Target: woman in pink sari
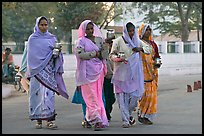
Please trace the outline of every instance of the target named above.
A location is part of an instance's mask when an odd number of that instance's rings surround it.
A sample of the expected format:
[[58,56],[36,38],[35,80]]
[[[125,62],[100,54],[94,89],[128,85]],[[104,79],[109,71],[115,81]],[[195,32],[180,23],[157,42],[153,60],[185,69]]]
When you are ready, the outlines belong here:
[[75,52],[77,61],[76,78],[76,83],[78,87],[81,87],[82,95],[87,107],[86,110],[86,120],[93,126],[94,130],[99,130],[108,126],[110,126],[109,125],[104,105],[102,98],[102,89],[105,75],[107,70],[106,65],[105,58],[104,60],[102,56],[105,45],[103,44],[104,42],[101,31],[100,30],[91,20],[84,20],[80,25],[78,32],[78,40],[76,46],[76,51]]

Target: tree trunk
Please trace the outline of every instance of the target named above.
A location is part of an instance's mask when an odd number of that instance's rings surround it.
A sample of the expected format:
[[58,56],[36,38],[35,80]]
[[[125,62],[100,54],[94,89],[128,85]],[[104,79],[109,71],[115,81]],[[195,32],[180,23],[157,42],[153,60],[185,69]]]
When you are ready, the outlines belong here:
[[184,42],[188,41],[189,33],[188,27],[188,23],[185,21],[186,22],[182,22],[182,29],[181,36],[181,40]]
[[182,6],[181,2],[177,2],[178,6],[178,10],[180,17],[182,26],[181,31],[181,40],[184,42],[188,41],[189,33],[188,25],[188,21],[190,13],[191,8],[191,4],[189,1],[188,6],[188,8],[185,15],[184,11],[182,10]]

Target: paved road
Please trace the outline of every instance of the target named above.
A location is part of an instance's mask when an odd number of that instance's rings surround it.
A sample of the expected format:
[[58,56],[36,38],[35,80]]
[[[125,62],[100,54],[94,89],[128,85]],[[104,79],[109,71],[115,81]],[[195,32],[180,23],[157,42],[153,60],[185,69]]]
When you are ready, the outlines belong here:
[[[112,122],[111,120],[110,125],[107,129],[100,131],[94,131],[90,129],[86,129],[81,127],[82,116],[81,105],[72,104],[71,101],[75,87],[74,72],[73,73],[74,67],[67,64],[64,76],[66,84],[70,97],[69,101],[59,96],[56,96],[56,109],[57,113],[56,124],[60,127],[56,130],[40,129],[35,129],[35,122],[30,121],[28,118],[28,95],[12,90],[12,95],[6,99],[2,99],[2,133],[5,134],[202,134],[202,89],[197,90],[190,93],[186,91],[187,84],[193,85],[194,81],[202,80],[202,74],[183,75],[167,76],[159,76],[158,103],[158,115],[154,122],[154,124],[150,126],[142,125],[137,121],[136,125],[129,128],[121,128],[121,120],[119,112],[117,103],[115,103],[112,115]],[[2,84],[2,91],[12,89],[12,86]],[[136,112],[134,115],[136,116]]]

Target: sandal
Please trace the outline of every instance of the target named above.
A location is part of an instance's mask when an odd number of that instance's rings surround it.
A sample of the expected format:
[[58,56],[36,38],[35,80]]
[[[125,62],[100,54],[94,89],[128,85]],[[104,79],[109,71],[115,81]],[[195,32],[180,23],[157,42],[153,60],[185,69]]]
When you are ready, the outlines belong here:
[[96,131],[100,131],[102,127],[101,128],[102,123],[101,122],[97,122],[94,126],[93,124],[93,130]]
[[149,119],[144,117],[143,119],[143,123],[147,125],[152,125],[153,123],[153,122],[149,120]]
[[148,125],[152,125],[153,123],[153,122],[149,120],[150,119],[144,117],[142,118],[143,117],[138,117],[138,121],[143,124]]
[[82,121],[82,127],[85,128],[86,126],[86,121]]
[[92,127],[90,123],[88,121],[84,120],[83,122],[82,120],[82,127],[85,128],[91,128]]
[[125,123],[123,123],[122,126],[122,128],[129,128],[131,126],[129,124]]
[[131,126],[135,124],[136,124],[136,119],[135,121],[134,117],[130,116],[129,123]]
[[140,116],[138,116],[138,121],[141,123],[143,123],[143,118]]
[[42,129],[42,121],[37,121],[36,125],[35,126],[36,129]]
[[46,128],[50,129],[54,129],[58,127],[56,124],[51,121],[48,121],[46,125]]

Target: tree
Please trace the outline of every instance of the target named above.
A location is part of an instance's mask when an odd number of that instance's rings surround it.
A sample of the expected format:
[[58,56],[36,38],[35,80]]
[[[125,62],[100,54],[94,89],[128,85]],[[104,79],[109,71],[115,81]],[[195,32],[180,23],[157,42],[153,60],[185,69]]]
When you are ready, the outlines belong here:
[[[53,11],[53,10],[55,7],[56,3],[48,2],[6,2],[2,4],[2,38],[4,41],[11,40],[16,42],[18,49],[16,50],[23,50],[22,44],[23,45],[24,45],[24,41],[28,40],[29,35],[32,33],[33,33],[33,29],[35,24],[35,20],[38,16],[42,16],[43,15],[49,18],[50,19],[53,13],[48,11]],[[51,29],[52,28],[52,24],[50,24]]]
[[8,12],[10,12],[10,10],[15,8],[16,4],[17,3],[11,2],[3,2],[2,5],[2,41],[4,42],[8,41],[11,36],[11,32],[9,28],[11,26],[9,25],[11,21],[10,18],[7,17]]
[[103,8],[104,3],[100,2],[60,2],[57,4],[57,8],[58,8],[55,16],[55,20],[57,28],[59,28],[63,35],[65,36],[64,39],[70,39],[71,35],[71,30],[74,29],[78,29],[80,23],[86,19],[90,19],[91,20],[98,25],[102,21],[104,12],[104,6]]
[[[140,12],[147,12],[147,14],[145,14],[144,22],[146,22],[156,26],[158,26],[154,29],[160,29],[161,34],[168,33],[170,33],[170,35],[175,35],[176,37],[180,37],[183,42],[184,40],[184,42],[188,40],[189,33],[192,28],[194,28],[190,26],[193,26],[199,27],[200,30],[200,26],[198,22],[200,22],[200,18],[199,18],[197,18],[197,23],[195,20],[199,13],[199,17],[202,15],[202,3],[200,2],[136,2],[132,4],[134,5],[133,6],[138,8],[139,10],[140,8]],[[191,18],[193,17],[194,17],[194,19]],[[189,22],[190,20],[191,19],[191,22]],[[200,12],[195,12],[198,11]]]
[[111,21],[116,20],[121,20],[120,14],[121,16],[122,14],[122,4],[118,2],[112,2],[112,4],[110,6],[106,4],[105,5],[106,9],[104,13],[105,15],[103,20],[100,25],[100,28],[102,28],[106,29],[108,25],[109,25]]

